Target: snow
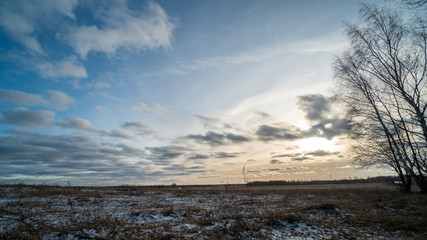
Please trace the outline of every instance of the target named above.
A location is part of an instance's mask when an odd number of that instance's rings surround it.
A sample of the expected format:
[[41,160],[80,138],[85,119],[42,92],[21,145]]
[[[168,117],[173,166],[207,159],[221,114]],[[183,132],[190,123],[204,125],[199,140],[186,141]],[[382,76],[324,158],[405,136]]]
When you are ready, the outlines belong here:
[[[276,194],[265,195],[249,194],[221,193],[186,193],[163,191],[149,191],[133,195],[118,191],[104,193],[100,192],[82,191],[78,196],[72,195],[34,196],[30,194],[24,197],[16,192],[7,190],[7,195],[0,199],[0,206],[12,212],[19,212],[26,217],[25,221],[37,227],[42,223],[52,227],[53,230],[41,234],[43,239],[78,239],[77,235],[83,235],[93,237],[109,238],[112,234],[124,234],[115,236],[119,239],[126,238],[135,233],[135,238],[146,238],[172,235],[179,239],[195,238],[200,239],[209,239],[211,235],[220,233],[224,239],[242,238],[247,239],[323,239],[342,238],[347,229],[336,227],[327,227],[314,224],[324,221],[335,222],[341,221],[351,214],[339,208],[323,210],[315,209],[306,211],[298,210],[309,204],[302,199],[315,198],[315,195],[306,195],[299,199],[289,199],[286,195]],[[6,234],[23,226],[16,216],[10,216],[2,214],[0,218],[0,233]],[[296,210],[302,219],[291,223],[279,219],[277,224],[272,225],[266,224],[266,218],[271,214],[291,214]],[[54,229],[67,229],[72,233],[64,235]],[[383,238],[382,234],[372,235],[363,235],[368,238]],[[398,236],[401,232],[397,232],[392,236]]]

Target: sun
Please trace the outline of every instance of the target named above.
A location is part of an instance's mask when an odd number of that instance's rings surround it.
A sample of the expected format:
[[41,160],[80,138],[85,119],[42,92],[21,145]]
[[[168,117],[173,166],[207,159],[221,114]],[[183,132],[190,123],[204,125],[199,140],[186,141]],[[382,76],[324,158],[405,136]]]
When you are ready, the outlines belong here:
[[307,151],[307,152],[311,151],[320,150],[328,151],[332,152],[336,150],[337,146],[336,145],[337,140],[335,139],[329,140],[324,138],[316,137],[310,137],[312,138],[307,138],[299,140],[296,143],[299,148],[303,151]]

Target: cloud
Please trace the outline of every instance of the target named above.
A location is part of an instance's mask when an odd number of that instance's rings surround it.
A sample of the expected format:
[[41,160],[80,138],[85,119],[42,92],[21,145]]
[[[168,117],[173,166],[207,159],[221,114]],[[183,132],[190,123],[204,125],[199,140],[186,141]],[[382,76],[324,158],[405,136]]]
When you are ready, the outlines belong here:
[[336,155],[340,153],[338,152],[331,152],[323,150],[319,150],[321,149],[318,150],[305,153],[306,157],[307,156],[322,157],[325,156]]
[[[150,126],[144,123],[140,122],[126,122],[120,127],[124,130],[119,129],[114,129],[110,131],[106,131],[98,128],[95,128],[90,121],[85,119],[73,116],[71,116],[64,119],[58,120],[55,124],[64,128],[73,129],[81,131],[86,131],[90,132],[97,133],[101,136],[111,137],[132,140],[136,140],[138,135],[147,135],[156,133]],[[129,131],[130,131],[134,133],[127,132]],[[125,130],[129,130],[127,131],[123,131]]]
[[295,126],[282,124],[269,125],[265,124],[259,126],[257,132],[255,133],[258,138],[263,141],[284,140],[292,141],[310,137],[322,137],[330,140],[335,137],[345,134],[347,130],[347,121],[341,117],[343,116],[338,116],[332,111],[331,98],[318,94],[302,95],[298,97],[298,105],[305,113],[305,117],[310,123],[309,129],[305,130]]
[[212,118],[199,115],[195,115],[205,128],[215,128],[219,127],[217,125],[221,124],[221,122],[219,118]]
[[164,170],[171,171],[174,173],[174,176],[179,175],[181,176],[186,175],[190,175],[194,173],[203,173],[207,171],[201,169],[203,168],[199,166],[195,166],[189,167],[182,165],[178,164],[174,164],[166,167],[161,168]]
[[218,133],[211,131],[209,131],[203,135],[199,134],[193,135],[195,134],[190,134],[185,137],[186,139],[195,140],[200,143],[205,144],[207,144],[211,146],[223,145],[233,143],[231,144],[236,144],[245,142],[250,141],[250,139],[241,135],[234,134],[230,133]]
[[75,182],[82,184],[102,182],[125,177],[127,182],[132,181],[136,179],[140,181],[145,179],[148,176],[160,176],[164,173],[151,172],[147,163],[142,168],[140,165],[127,161],[127,159],[140,159],[145,157],[144,151],[131,145],[125,144],[114,144],[102,142],[99,138],[85,135],[46,135],[35,133],[32,134],[28,133],[26,135],[8,136],[0,136],[0,161],[2,166],[0,169],[0,175],[3,179],[15,175],[27,176],[31,179],[41,176],[57,179],[68,179],[72,178],[74,184]]
[[241,143],[250,141],[250,139],[244,136],[230,133],[226,133],[225,136],[226,139],[229,140],[234,143]]
[[56,110],[67,110],[69,106],[75,104],[76,102],[76,100],[72,97],[63,92],[59,91],[50,90],[48,92],[50,96],[51,102],[52,107]]
[[311,158],[304,156],[302,157],[296,157],[290,158],[294,161],[299,161],[310,160]]
[[67,110],[69,106],[75,104],[76,100],[72,97],[63,92],[59,91],[49,90],[47,91],[50,97],[50,102],[45,100],[42,96],[34,94],[26,93],[21,91],[17,91],[4,89],[0,89],[0,100],[7,101],[18,104],[26,106],[37,106],[50,107],[56,110]]
[[56,124],[57,125],[64,128],[68,128],[71,129],[88,131],[93,132],[100,132],[101,130],[94,127],[90,121],[85,119],[73,116],[71,116],[64,119],[58,120]]
[[102,9],[98,15],[94,16],[98,18],[99,24],[97,25],[74,27],[68,35],[68,39],[69,43],[82,58],[85,58],[89,52],[103,52],[113,56],[119,48],[130,49],[138,51],[162,47],[166,48],[170,47],[174,25],[170,20],[168,16],[162,8],[157,4],[150,1],[145,12],[142,13],[129,9],[126,2],[113,2],[110,9]]
[[184,147],[174,146],[164,146],[162,147],[148,147],[145,149],[149,152],[147,158],[154,161],[155,164],[161,164],[159,165],[169,164],[170,160],[172,160],[180,157],[186,154],[186,152],[192,150]]
[[187,139],[192,139],[204,144],[207,144],[212,146],[219,145],[223,145],[225,136],[222,134],[217,133],[213,132],[208,132],[204,135],[195,135],[191,134],[186,136]]
[[78,4],[78,0],[57,1],[53,0],[47,0],[40,4],[40,2],[34,0],[22,1],[19,0],[15,1],[3,1],[0,7],[0,25],[17,41],[24,45],[27,52],[24,53],[24,57],[20,56],[14,58],[39,72],[43,78],[86,78],[87,74],[86,70],[81,63],[77,61],[76,57],[70,57],[63,60],[51,61],[45,59],[48,55],[37,40],[38,30],[47,26],[53,29],[55,25],[61,25],[61,29],[67,29],[62,25],[65,25],[63,18],[75,18],[73,11]]
[[265,125],[261,125],[255,134],[257,135],[259,139],[263,141],[280,140],[295,140],[300,139],[306,137],[308,137],[306,133],[302,130],[294,126],[284,127],[280,127]]
[[283,163],[283,162],[279,160],[274,159],[270,161],[270,164],[279,164]]
[[239,156],[239,154],[237,153],[232,153],[220,152],[216,152],[214,155],[215,158],[235,158]]
[[47,101],[43,99],[43,97],[39,95],[26,93],[21,91],[17,91],[4,89],[0,89],[0,101],[6,101],[19,104],[21,105],[30,106],[46,106],[50,104]]
[[104,135],[117,138],[121,138],[125,139],[136,140],[136,136],[128,132],[116,129],[113,130],[109,132],[103,132],[103,136]]
[[143,158],[146,156],[145,152],[139,148],[128,144],[121,143],[114,146],[118,148],[119,148],[122,153],[124,153],[123,155],[130,157],[134,157]]
[[196,155],[192,155],[187,158],[189,160],[196,160],[207,159],[211,157],[209,155],[195,154]]
[[301,155],[301,153],[294,153],[290,154],[283,154],[272,156],[275,158],[291,157],[296,157]]
[[121,128],[132,131],[138,134],[139,135],[147,135],[156,133],[152,127],[147,124],[143,122],[140,122],[135,121],[131,122],[125,122],[125,123],[121,125]]
[[2,1],[0,8],[0,26],[4,28],[11,36],[22,44],[31,52],[41,55],[46,55],[46,52],[43,50],[36,37],[37,24],[44,23],[48,23],[53,24],[59,22],[55,18],[58,16],[64,16],[74,18],[73,10],[79,1],[75,0],[59,1],[51,0],[45,0],[41,5],[39,1],[34,0],[22,1],[19,0],[15,1]]
[[310,135],[322,137],[326,138],[330,140],[334,137],[342,135],[347,133],[348,129],[348,125],[346,120],[338,117],[334,118],[328,119],[323,120],[317,124],[313,125],[310,130]]
[[308,135],[323,137],[328,139],[332,139],[333,137],[345,134],[347,128],[347,124],[346,120],[332,111],[333,107],[332,102],[333,97],[327,97],[320,94],[312,94],[308,95],[299,96],[297,104],[301,110],[305,111],[305,118],[312,123],[311,128],[308,132]]
[[11,109],[4,111],[0,117],[0,123],[4,124],[13,125],[32,128],[33,127],[46,127],[51,125],[54,121],[55,117],[55,113],[53,112],[42,110],[28,110],[24,108],[14,108],[16,109]]
[[88,76],[86,70],[81,63],[74,58],[70,58],[65,60],[54,62],[49,62],[45,61],[40,63],[34,63],[34,67],[40,74],[44,78],[66,78],[70,77],[75,78],[85,78]]
[[154,104],[148,105],[144,103],[140,102],[136,104],[134,104],[131,108],[135,111],[142,112],[155,113],[160,112],[164,110],[164,107],[159,104]]
[[298,99],[297,104],[301,110],[303,110],[306,114],[305,116],[307,120],[314,121],[320,121],[326,118],[329,113],[331,109],[331,107],[330,98],[324,96],[320,94],[312,94],[308,95],[298,96],[297,99]]

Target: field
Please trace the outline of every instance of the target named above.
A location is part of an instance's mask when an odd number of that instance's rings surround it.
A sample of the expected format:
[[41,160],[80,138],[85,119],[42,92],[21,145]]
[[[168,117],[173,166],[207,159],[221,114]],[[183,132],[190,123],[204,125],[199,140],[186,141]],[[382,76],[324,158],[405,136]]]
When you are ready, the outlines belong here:
[[267,186],[261,187],[249,186],[191,187],[146,187],[132,186],[110,187],[72,187],[17,185],[0,185],[0,239],[427,239],[427,196],[422,194],[402,194],[392,184],[379,183],[365,184],[333,184],[294,186]]

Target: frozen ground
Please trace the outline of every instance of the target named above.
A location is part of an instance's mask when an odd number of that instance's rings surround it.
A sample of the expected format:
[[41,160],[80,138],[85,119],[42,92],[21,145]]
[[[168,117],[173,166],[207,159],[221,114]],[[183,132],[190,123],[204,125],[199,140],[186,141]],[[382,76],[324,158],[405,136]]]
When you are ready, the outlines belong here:
[[426,239],[426,196],[419,194],[402,194],[390,186],[382,185],[348,185],[311,186],[251,187],[160,188],[130,187],[81,188],[69,187],[10,185],[0,186],[0,239]]

